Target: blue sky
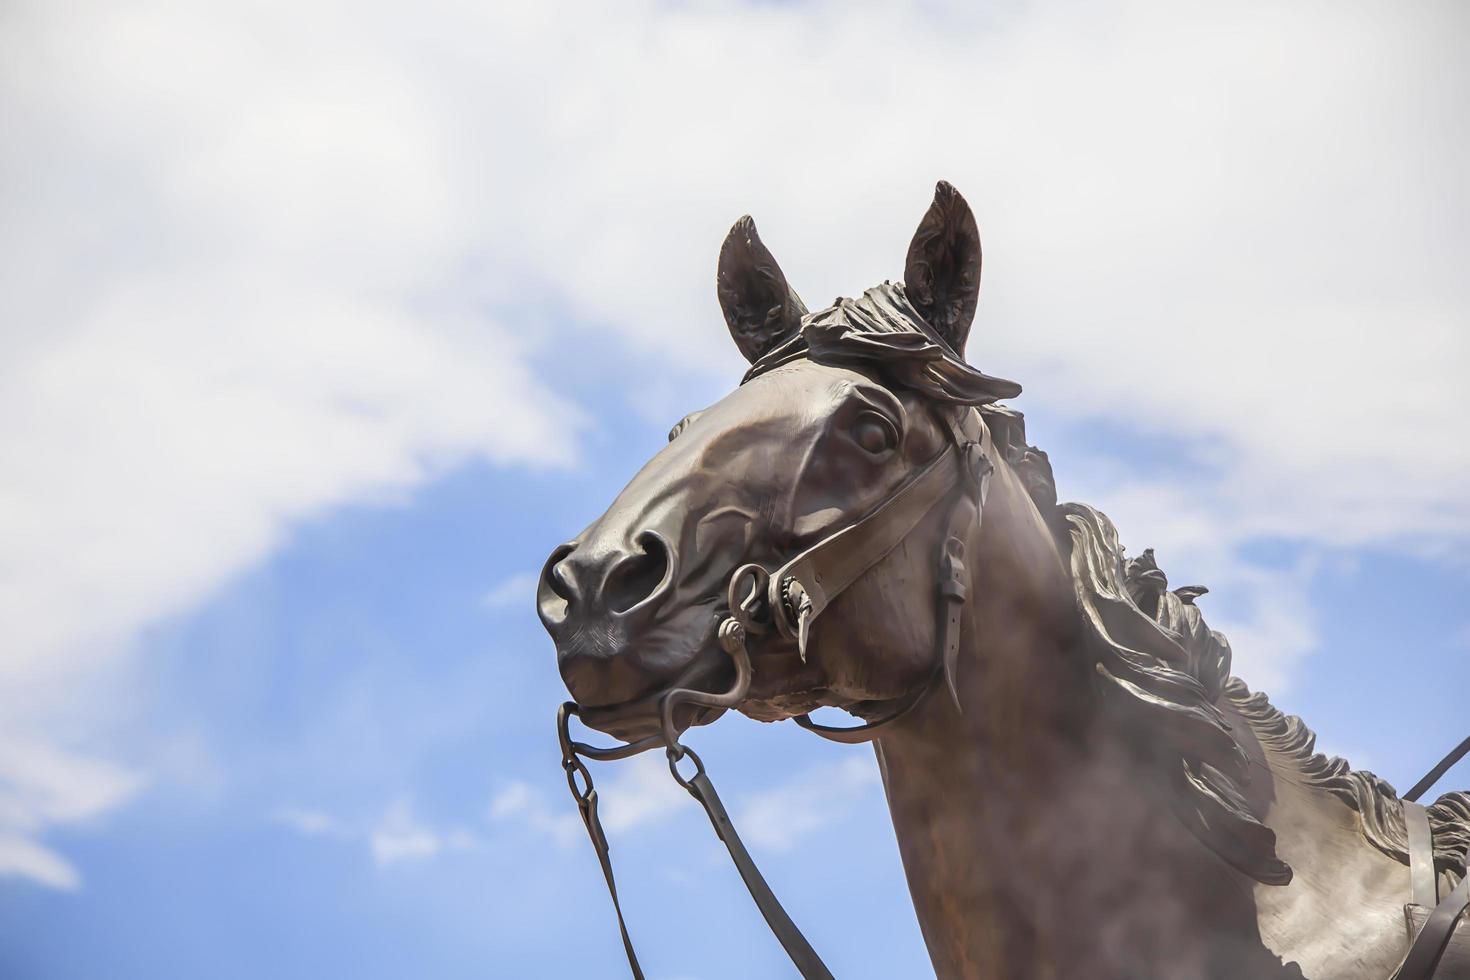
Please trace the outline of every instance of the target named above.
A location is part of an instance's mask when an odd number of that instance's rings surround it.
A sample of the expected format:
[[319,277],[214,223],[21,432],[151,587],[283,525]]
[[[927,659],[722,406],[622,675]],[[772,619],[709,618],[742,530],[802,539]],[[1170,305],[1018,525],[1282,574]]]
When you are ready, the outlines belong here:
[[[1021,381],[1030,437],[1050,453],[1061,493],[1109,512],[1132,551],[1153,545],[1173,584],[1209,584],[1205,616],[1233,640],[1238,673],[1316,729],[1322,746],[1405,787],[1460,738],[1470,655],[1470,454],[1463,378],[1470,367],[1470,188],[1461,175],[1470,129],[1459,104],[1470,23],[1458,5],[999,4],[976,14],[938,4],[475,5],[445,1],[405,11],[363,4],[10,6],[0,17],[0,115],[14,134],[1,165],[0,280],[7,354],[0,376],[0,605],[0,974],[24,978],[622,976],[616,927],[558,766],[552,716],[564,692],[528,584],[548,551],[594,518],[682,415],[725,394],[741,373],[713,297],[713,262],[728,224],[747,210],[810,306],[894,276],[936,178],[951,179],[976,208],[986,249],[985,282],[969,355],[982,369]],[[694,739],[772,885],[839,976],[924,976],[925,958],[869,752],[730,717]],[[650,978],[781,976],[787,968],[699,811],[653,759],[596,769],[626,905]]]

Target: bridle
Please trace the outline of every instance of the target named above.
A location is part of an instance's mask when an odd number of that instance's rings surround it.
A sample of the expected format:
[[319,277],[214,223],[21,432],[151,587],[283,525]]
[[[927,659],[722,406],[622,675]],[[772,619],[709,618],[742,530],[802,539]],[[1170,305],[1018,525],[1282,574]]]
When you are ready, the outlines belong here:
[[[798,725],[825,738],[850,745],[871,740],[914,710],[938,686],[940,674],[959,708],[955,677],[969,576],[965,564],[965,540],[979,527],[992,471],[990,434],[976,409],[966,406],[932,406],[949,437],[947,447],[863,517],[821,539],[773,572],[753,563],[738,567],[730,577],[726,595],[728,611],[717,627],[718,642],[735,666],[735,678],[727,691],[715,694],[677,687],[666,692],[658,700],[659,732],[633,742],[602,748],[573,740],[568,725],[580,709],[573,701],[562,704],[556,716],[564,773],[603,871],[633,977],[644,980],[620,906],[607,841],[599,816],[597,791],[583,759],[615,762],[663,746],[672,777],[701,804],[773,934],[806,980],[831,980],[832,975],[774,895],[743,844],[697,753],[680,742],[675,710],[688,704],[724,711],[741,703],[748,693],[754,673],[746,643],[773,630],[796,645],[805,662],[813,624],[838,597],[902,543],[943,500],[952,501],[939,556],[938,657],[928,681],[900,698],[878,719],[849,729],[819,725],[806,714],[794,718]],[[687,756],[696,770],[687,778],[678,767]]]

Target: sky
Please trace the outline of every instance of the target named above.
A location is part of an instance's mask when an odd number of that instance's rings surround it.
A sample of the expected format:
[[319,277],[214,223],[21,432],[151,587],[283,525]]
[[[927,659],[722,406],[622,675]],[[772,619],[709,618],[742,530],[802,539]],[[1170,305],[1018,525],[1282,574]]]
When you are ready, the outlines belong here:
[[[976,210],[987,257],[969,359],[1021,384],[1029,437],[1050,453],[1061,496],[1108,512],[1131,552],[1152,546],[1173,584],[1206,583],[1205,617],[1232,639],[1237,673],[1318,731],[1320,747],[1406,787],[1461,737],[1470,677],[1470,394],[1470,115],[1470,9],[1448,2],[920,2],[338,3],[8,3],[0,9],[0,637],[0,975],[20,978],[621,977],[626,969],[599,873],[560,774],[552,718],[565,693],[533,608],[533,579],[547,552],[594,519],[683,414],[721,398],[742,372],[713,295],[717,249],[733,219],[748,212],[810,307],[894,277],[937,178],[954,182]],[[770,882],[838,976],[923,976],[929,971],[869,751],[729,717],[692,737]],[[627,912],[651,979],[781,976],[789,972],[698,808],[652,758],[595,770]]]

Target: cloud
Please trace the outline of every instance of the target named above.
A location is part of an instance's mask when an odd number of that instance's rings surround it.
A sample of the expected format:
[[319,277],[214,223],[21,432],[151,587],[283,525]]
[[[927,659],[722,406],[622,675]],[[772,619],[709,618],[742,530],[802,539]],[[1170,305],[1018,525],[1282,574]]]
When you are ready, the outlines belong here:
[[[578,70],[555,78],[528,115],[510,120],[515,143],[549,166],[540,179],[557,187],[558,214],[548,216],[535,192],[507,203],[515,251],[528,276],[564,283],[576,308],[637,342],[702,368],[735,364],[710,297],[709,274],[719,239],[735,214],[751,210],[796,287],[821,300],[899,274],[903,249],[936,175],[955,181],[977,206],[987,246],[986,282],[971,359],[1028,385],[1019,405],[1076,420],[1106,420],[1146,434],[1180,437],[1214,465],[1212,495],[1179,497],[1180,515],[1240,531],[1338,547],[1461,539],[1470,531],[1470,450],[1460,378],[1470,358],[1463,265],[1470,255],[1467,191],[1457,175],[1470,135],[1451,93],[1468,80],[1445,26],[1467,16],[1449,7],[1394,12],[1326,5],[1119,4],[1091,11],[1034,3],[979,21],[945,5],[842,6],[818,3],[777,7],[706,4],[647,19],[587,6],[573,19],[597,44],[571,42]],[[522,43],[496,60],[502,71],[534,74],[544,32],[564,16],[498,12],[491,20]],[[1078,461],[1054,454],[1062,480]]]
[[[190,608],[281,545],[298,523],[352,501],[393,501],[466,459],[537,466],[566,464],[582,413],[529,366],[538,355],[587,370],[608,346],[636,350],[650,367],[639,410],[657,411],[659,376],[734,379],[738,361],[722,331],[709,280],[718,244],[733,217],[750,210],[796,286],[810,299],[850,293],[900,272],[903,250],[936,176],[953,180],[976,206],[987,246],[986,278],[971,360],[1028,385],[1020,407],[1184,441],[1207,475],[1149,477],[1171,506],[1118,519],[1126,539],[1167,536],[1172,525],[1214,528],[1220,540],[1197,553],[1233,583],[1251,580],[1245,541],[1276,536],[1321,549],[1376,545],[1448,549],[1470,533],[1470,441],[1463,432],[1470,191],[1459,173],[1468,150],[1462,4],[1360,8],[1324,3],[1012,5],[980,15],[959,4],[482,4],[445,0],[407,7],[320,1],[202,8],[182,3],[8,6],[0,39],[0,104],[10,137],[0,189],[0,289],[7,298],[0,412],[9,422],[0,452],[0,709],[16,739],[93,746],[122,707],[101,695],[143,627]],[[1274,642],[1279,676],[1315,642],[1309,598],[1283,611],[1265,601],[1281,578],[1259,579],[1235,625],[1237,651]],[[1109,451],[1079,440],[1053,456],[1065,497],[1077,471]],[[18,857],[3,867],[56,883],[36,860]],[[1130,511],[1123,482],[1090,502]],[[42,815],[21,836],[33,844],[51,821]]]
[[393,803],[369,835],[370,850],[374,861],[381,867],[399,863],[420,862],[436,856],[446,846],[442,837],[418,821],[408,800],[400,799]]
[[569,846],[586,832],[570,800],[563,806],[554,810],[540,791],[526,782],[518,780],[507,784],[493,796],[488,809],[488,816],[492,823],[520,825],[550,837],[560,846]]
[[380,817],[366,825],[346,821],[323,810],[283,805],[270,814],[270,820],[287,827],[304,837],[345,841],[364,845],[373,862],[380,868],[400,864],[425,862],[449,851],[461,852],[481,849],[483,842],[479,836],[462,827],[443,829],[430,826],[418,816],[409,797],[401,796],[388,805]]
[[323,811],[290,806],[284,806],[271,813],[271,819],[293,829],[303,836],[347,836],[351,834],[350,829],[341,824],[335,817]]
[[[688,794],[671,778],[664,755],[655,752],[635,757],[620,764],[606,779],[598,778],[596,785],[599,799],[598,814],[605,830],[611,834],[650,829],[670,818],[692,802]],[[516,823],[550,837],[561,846],[568,846],[581,839],[586,832],[570,798],[552,807],[541,791],[525,781],[515,780],[506,784],[493,795],[487,814],[493,823]]]
[[[25,745],[65,730],[76,745],[95,744],[134,707],[107,694],[141,628],[188,609],[281,545],[295,525],[350,501],[391,502],[466,459],[538,466],[564,465],[575,457],[576,412],[529,369],[526,358],[537,342],[488,313],[481,290],[449,288],[441,278],[458,260],[465,230],[443,180],[441,147],[424,133],[434,115],[374,59],[355,64],[345,56],[324,72],[315,54],[276,52],[238,33],[242,23],[198,17],[184,8],[99,7],[67,13],[9,8],[0,63],[0,109],[14,124],[0,231],[0,289],[6,297],[0,412],[8,421],[0,456],[0,604],[7,642],[0,651],[0,738]],[[66,877],[18,844],[0,868],[55,885]],[[31,835],[55,823],[41,799],[22,799]]]
[[693,802],[689,794],[672,779],[665,756],[658,752],[650,752],[623,763],[612,779],[597,783],[602,803],[599,809],[605,829],[612,833],[654,827]]
[[73,889],[80,885],[80,875],[72,864],[34,839],[39,832],[51,825],[84,823],[116,807],[135,795],[142,786],[141,776],[113,764],[65,752],[47,742],[13,735],[0,739],[0,874],[20,875],[54,888]]
[[872,756],[845,758],[839,763],[814,768],[764,791],[746,795],[739,803],[737,822],[743,837],[750,843],[777,851],[789,850],[802,839],[838,821],[882,783]]
[[[348,821],[319,808],[284,805],[271,812],[268,819],[305,837],[361,842],[377,866],[426,862],[448,851],[480,850],[486,843],[477,833],[463,827],[437,827],[418,816],[408,795],[394,799],[377,819],[367,823]],[[598,783],[599,814],[605,829],[612,835],[653,829],[693,801],[670,777],[663,754],[653,753],[624,762]],[[490,827],[521,828],[549,838],[560,847],[573,846],[582,841],[586,831],[571,799],[548,800],[541,789],[523,780],[510,780],[493,793],[484,813]],[[0,837],[0,860],[6,854]]]
[[44,885],[63,890],[74,890],[80,885],[80,875],[74,866],[56,853],[23,835],[0,832],[0,873],[21,876]]
[[504,579],[489,590],[482,599],[482,605],[489,610],[500,610],[519,605],[529,610],[534,604],[539,575],[535,572],[521,572]]

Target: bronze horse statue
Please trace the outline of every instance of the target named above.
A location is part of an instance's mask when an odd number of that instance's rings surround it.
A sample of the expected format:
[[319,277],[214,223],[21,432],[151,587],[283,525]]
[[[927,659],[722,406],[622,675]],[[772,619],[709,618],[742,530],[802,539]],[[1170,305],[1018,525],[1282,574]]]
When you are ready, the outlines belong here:
[[[1404,963],[1412,938],[1440,897],[1460,893],[1470,835],[1470,794],[1452,793],[1417,811],[1380,778],[1313,753],[1313,733],[1230,675],[1230,645],[1201,618],[1198,587],[1171,589],[1149,550],[1127,559],[1109,518],[1084,504],[1058,504],[1047,454],[1027,444],[1022,414],[1001,405],[1021,387],[972,368],[963,358],[977,299],[982,255],[975,221],[962,196],[942,182],[909,247],[904,278],[809,313],[746,217],[736,223],[720,252],[716,290],[733,340],[752,365],[739,387],[710,408],[687,417],[600,518],[546,561],[537,602],[572,697],[562,717],[567,772],[611,881],[590,778],[577,753],[612,759],[655,745],[668,749],[676,777],[705,804],[772,925],[806,976],[828,976],[755,873],[699,764],[691,778],[679,734],[732,708],[763,722],[793,718],[832,739],[873,742],[913,902],[936,973],[943,978],[1358,978],[1470,976],[1463,939],[1442,937],[1426,968]],[[566,714],[628,743],[610,751],[569,741]],[[822,705],[842,708],[866,723],[845,732],[817,725],[807,715]]]

